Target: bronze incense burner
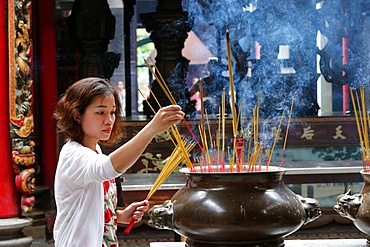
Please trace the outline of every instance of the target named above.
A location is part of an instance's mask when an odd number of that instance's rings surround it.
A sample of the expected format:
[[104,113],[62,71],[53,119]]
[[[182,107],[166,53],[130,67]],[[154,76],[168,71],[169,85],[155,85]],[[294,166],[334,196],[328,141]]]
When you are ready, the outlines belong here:
[[162,205],[156,205],[149,212],[150,219],[148,224],[159,229],[171,229],[186,238],[186,247],[209,246],[215,247],[240,246],[284,246],[284,237],[296,231],[303,225],[318,218],[321,214],[320,206],[317,200],[309,198],[304,198],[295,194],[284,185],[283,178],[286,170],[270,166],[267,172],[264,167],[261,172],[223,172],[211,173],[191,172],[186,168],[180,170],[186,175],[186,183],[184,187],[175,193],[173,197]]
[[362,190],[357,194],[352,195],[350,189],[347,193],[339,195],[337,198],[337,203],[334,207],[334,210],[338,213],[343,217],[347,218],[353,221],[354,224],[357,228],[359,230],[367,235],[367,241],[366,246],[370,247],[370,242],[369,238],[370,234],[370,216],[369,212],[370,208],[370,173],[362,170],[361,172],[362,178],[363,176],[364,184]]

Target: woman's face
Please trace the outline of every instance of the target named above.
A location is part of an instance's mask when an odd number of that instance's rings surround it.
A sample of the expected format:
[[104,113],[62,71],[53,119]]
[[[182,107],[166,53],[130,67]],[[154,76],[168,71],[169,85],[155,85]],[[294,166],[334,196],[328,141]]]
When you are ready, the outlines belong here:
[[112,94],[108,96],[99,96],[94,99],[90,105],[86,108],[85,112],[81,117],[81,126],[84,133],[83,144],[88,147],[94,149],[98,141],[102,140],[106,140],[110,137],[116,118],[115,114],[116,108],[114,96]]

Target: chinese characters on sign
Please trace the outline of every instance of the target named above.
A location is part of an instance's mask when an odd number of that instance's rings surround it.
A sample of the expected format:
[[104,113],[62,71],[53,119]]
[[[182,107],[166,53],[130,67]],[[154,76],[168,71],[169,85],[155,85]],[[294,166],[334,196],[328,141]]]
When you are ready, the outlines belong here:
[[314,136],[314,130],[310,127],[312,126],[309,126],[303,129],[303,133],[300,138],[303,139],[312,140]]
[[[341,146],[349,146],[358,145],[358,138],[356,130],[356,126],[352,122],[344,123],[338,123],[338,122],[330,124],[326,123],[324,126],[321,122],[309,122],[305,123],[299,123],[290,127],[289,135],[287,139],[288,145],[292,147],[297,146]],[[285,139],[286,129],[273,126],[270,129],[271,136],[276,137],[277,142],[280,142]]]
[[333,137],[334,139],[338,139],[339,138],[343,140],[347,139],[342,133],[342,127],[343,126],[339,125],[335,128],[336,131],[334,136]]
[[[332,126],[333,130],[332,132],[329,128],[328,132],[330,133],[334,133],[332,135],[328,137],[334,140],[346,140],[347,138],[343,133],[343,127],[342,125],[338,125],[336,126]],[[309,125],[309,126],[303,128],[301,132],[300,139],[303,140],[314,140],[315,134],[316,134],[314,129]],[[323,136],[318,136],[322,139],[323,137],[324,139],[327,137]],[[326,140],[329,142],[330,142],[330,140]]]
[[[356,125],[349,121],[347,122],[337,122],[327,123],[326,121],[324,125],[322,121],[318,122],[309,122],[293,124],[290,128],[289,133],[287,140],[288,146],[292,147],[299,146],[303,146],[307,147],[314,146],[316,147],[321,146],[357,146],[359,141],[356,129]],[[278,130],[279,129],[275,127],[271,127],[270,132],[280,143],[285,137],[286,133],[286,129],[283,128]]]
[[[314,129],[310,128],[312,127],[310,126],[303,128],[303,133],[300,137],[301,139],[312,140],[314,137],[315,133]],[[343,140],[347,139],[347,137],[343,135],[342,125],[338,125],[335,129],[335,135],[332,136],[333,139],[339,139]]]

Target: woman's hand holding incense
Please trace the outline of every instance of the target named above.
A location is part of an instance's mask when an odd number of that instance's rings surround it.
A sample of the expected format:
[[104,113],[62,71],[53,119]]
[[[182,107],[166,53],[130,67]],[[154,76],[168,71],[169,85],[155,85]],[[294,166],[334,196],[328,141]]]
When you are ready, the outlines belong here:
[[161,133],[169,129],[172,125],[177,123],[181,121],[184,117],[185,113],[181,111],[181,107],[177,105],[170,105],[160,109],[155,115],[153,119],[138,133],[134,137],[117,149],[109,154],[112,164],[115,170],[122,173],[124,172],[133,165],[144,151],[148,145],[156,135]]
[[144,201],[136,202],[132,203],[122,210],[117,210],[116,215],[117,213],[117,221],[121,223],[128,224],[134,219],[136,223],[137,222],[141,221],[143,216],[145,212],[149,210],[149,201],[147,200],[142,200]]
[[167,130],[173,125],[179,122],[184,118],[185,114],[181,111],[181,107],[177,105],[169,105],[158,110],[153,119],[148,123],[147,127],[154,131],[153,135],[159,134]]

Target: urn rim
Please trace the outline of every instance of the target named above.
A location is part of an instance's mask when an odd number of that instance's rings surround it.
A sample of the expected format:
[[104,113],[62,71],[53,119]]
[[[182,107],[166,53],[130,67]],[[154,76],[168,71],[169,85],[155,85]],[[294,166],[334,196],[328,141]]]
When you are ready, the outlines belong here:
[[[231,172],[229,168],[231,167],[228,165],[226,166],[225,167],[225,171],[220,171],[216,169],[213,170],[217,170],[216,172],[202,171],[198,168],[200,167],[192,168],[196,171],[195,172],[190,169],[186,167],[179,170],[181,172],[179,173],[188,174],[253,174],[272,173],[281,172],[285,173],[287,170],[288,169],[276,166],[261,166],[261,169],[257,171],[237,171]],[[216,168],[218,166],[211,166]]]

